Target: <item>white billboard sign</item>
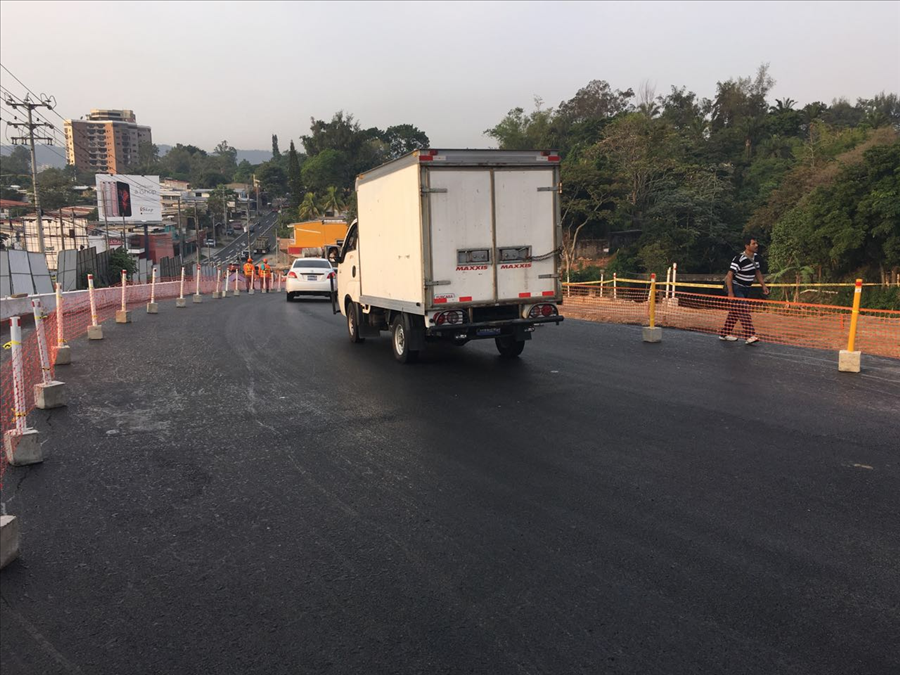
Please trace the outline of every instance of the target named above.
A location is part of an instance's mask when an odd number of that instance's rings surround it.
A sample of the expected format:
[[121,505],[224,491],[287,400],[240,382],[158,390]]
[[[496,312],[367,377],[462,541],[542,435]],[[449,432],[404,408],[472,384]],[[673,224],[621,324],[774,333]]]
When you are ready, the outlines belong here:
[[113,220],[117,222],[158,222],[162,220],[161,197],[159,176],[152,176],[113,174],[96,174],[96,186],[99,220]]

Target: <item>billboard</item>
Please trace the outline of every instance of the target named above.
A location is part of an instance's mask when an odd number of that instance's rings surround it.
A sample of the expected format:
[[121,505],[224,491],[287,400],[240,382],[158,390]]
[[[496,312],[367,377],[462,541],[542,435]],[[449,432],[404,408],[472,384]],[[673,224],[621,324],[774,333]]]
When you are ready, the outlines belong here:
[[158,176],[127,175],[121,174],[96,174],[96,186],[99,220],[113,220],[118,223],[161,222],[162,216],[160,185]]

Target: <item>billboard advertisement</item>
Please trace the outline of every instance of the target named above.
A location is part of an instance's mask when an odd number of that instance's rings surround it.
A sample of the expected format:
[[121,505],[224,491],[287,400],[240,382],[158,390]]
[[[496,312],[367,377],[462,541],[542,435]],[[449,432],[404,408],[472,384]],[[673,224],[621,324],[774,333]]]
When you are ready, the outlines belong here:
[[96,174],[96,186],[99,220],[114,220],[119,223],[161,222],[162,216],[160,185],[158,176],[127,175],[121,174]]

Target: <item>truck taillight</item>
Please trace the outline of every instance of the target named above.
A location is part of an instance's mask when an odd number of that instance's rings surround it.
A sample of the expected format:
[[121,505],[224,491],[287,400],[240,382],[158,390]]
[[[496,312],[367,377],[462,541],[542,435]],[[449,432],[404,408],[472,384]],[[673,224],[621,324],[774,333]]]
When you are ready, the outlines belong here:
[[465,322],[465,313],[461,310],[451,310],[449,311],[441,312],[434,317],[434,323],[439,326],[442,325],[457,325]]
[[290,271],[287,276],[290,278],[296,279],[298,278],[294,271]]
[[418,153],[419,161],[433,161],[433,158],[438,154],[438,150],[419,150]]
[[529,318],[535,318],[555,316],[558,316],[558,311],[555,305],[549,304],[538,304],[533,306],[529,312]]

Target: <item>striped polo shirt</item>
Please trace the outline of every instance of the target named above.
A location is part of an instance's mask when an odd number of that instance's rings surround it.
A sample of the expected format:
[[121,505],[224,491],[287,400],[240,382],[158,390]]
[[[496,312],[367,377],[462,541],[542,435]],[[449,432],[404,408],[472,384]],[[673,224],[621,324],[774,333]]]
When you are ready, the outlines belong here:
[[748,258],[745,253],[741,253],[733,258],[729,269],[733,272],[733,282],[750,288],[755,280],[755,271],[760,269],[760,258],[758,254],[754,254],[752,259]]

